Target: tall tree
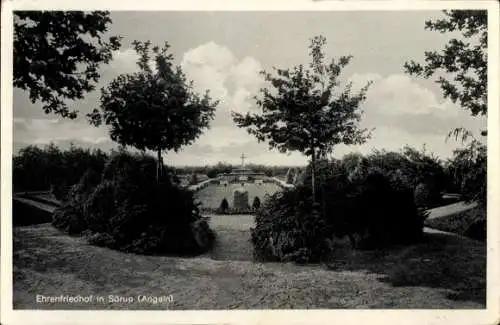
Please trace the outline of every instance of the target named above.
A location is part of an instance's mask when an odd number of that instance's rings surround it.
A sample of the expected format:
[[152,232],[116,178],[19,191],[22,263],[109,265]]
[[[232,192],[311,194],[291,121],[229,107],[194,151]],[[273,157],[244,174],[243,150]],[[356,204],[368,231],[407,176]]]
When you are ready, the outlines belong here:
[[[110,138],[122,145],[129,145],[143,151],[148,150],[156,151],[158,158],[158,178],[162,172],[161,153],[165,150],[173,150],[177,152],[182,146],[190,144],[199,137],[204,129],[209,127],[209,123],[213,118],[218,101],[212,101],[208,91],[201,97],[193,91],[193,83],[189,82],[179,66],[174,66],[172,53],[168,53],[169,46],[166,42],[163,48],[154,45],[151,52],[151,41],[144,42],[134,41],[133,46],[139,57],[137,64],[140,72],[129,74],[123,74],[114,79],[108,86],[101,89],[101,99],[100,110],[96,109],[90,114],[91,122],[97,126],[103,122],[110,127]],[[154,61],[155,71],[150,66]]]
[[[463,108],[470,111],[473,116],[479,116],[487,115],[487,44],[488,40],[487,27],[487,10],[444,10],[445,18],[425,22],[425,29],[442,33],[461,33],[461,38],[451,38],[441,52],[425,51],[425,64],[421,64],[414,61],[407,62],[403,65],[406,73],[427,78],[437,76],[435,80],[440,86],[444,96],[454,102],[459,102]],[[481,133],[486,136],[486,130]]]
[[256,105],[261,108],[263,112],[241,114],[233,112],[233,119],[239,127],[247,128],[248,132],[256,136],[259,141],[268,141],[270,148],[276,148],[281,152],[298,151],[311,158],[313,201],[316,201],[315,167],[317,159],[323,157],[332,152],[334,146],[341,143],[349,145],[363,143],[369,138],[370,134],[369,130],[359,128],[357,123],[361,120],[362,112],[359,105],[364,101],[370,82],[355,94],[351,93],[352,83],[348,83],[338,94],[334,91],[340,86],[339,77],[343,68],[350,62],[352,56],[342,56],[337,60],[333,59],[326,63],[323,47],[326,43],[326,37],[318,36],[310,39],[309,52],[312,59],[308,69],[301,65],[288,69],[274,68],[274,74],[264,71],[260,72],[269,86],[261,89],[260,96],[256,96]]
[[73,119],[77,117],[77,111],[70,109],[64,100],[73,100],[82,99],[86,93],[93,90],[100,77],[98,69],[101,64],[107,64],[112,58],[112,52],[120,48],[120,37],[113,36],[105,41],[104,36],[112,21],[108,12],[98,11],[89,12],[77,11],[15,11],[14,16],[14,48],[13,59],[14,87],[29,91],[29,97],[32,103],[39,101],[43,104],[42,108],[46,114],[53,113]]

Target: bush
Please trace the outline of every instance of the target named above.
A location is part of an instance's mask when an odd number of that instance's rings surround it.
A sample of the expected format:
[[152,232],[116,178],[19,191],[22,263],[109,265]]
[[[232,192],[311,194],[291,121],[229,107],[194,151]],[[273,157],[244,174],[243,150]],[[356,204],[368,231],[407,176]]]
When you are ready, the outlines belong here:
[[[342,237],[348,235],[355,246],[361,248],[372,248],[418,241],[421,237],[425,215],[415,204],[413,193],[412,182],[404,168],[404,159],[397,155],[390,155],[387,161],[380,159],[380,165],[373,161],[373,157],[365,158],[360,155],[350,155],[340,161],[324,161],[319,164],[318,172],[319,176],[317,198],[321,206],[322,215],[332,236]],[[390,170],[388,166],[394,167],[399,165],[402,169]],[[381,156],[375,156],[378,160]],[[310,181],[305,184],[310,185]]]
[[294,189],[275,193],[270,199],[265,202],[263,208],[256,212],[256,227],[251,229],[251,239],[254,249],[255,259],[267,261],[279,261],[284,262],[293,261],[299,263],[315,262],[321,259],[327,251],[325,239],[327,235],[325,224],[318,212],[312,207],[310,189],[303,187],[298,187]]
[[220,213],[228,213],[229,208],[229,204],[226,198],[223,198],[220,205],[219,209]]
[[304,183],[294,189],[276,193],[264,202],[263,208],[256,212],[256,227],[252,231],[252,240],[256,257],[261,260],[292,261],[304,263],[321,260],[331,249],[327,243],[334,236],[338,237],[349,236],[353,245],[357,248],[379,248],[399,244],[408,244],[420,241],[423,233],[423,225],[426,215],[415,203],[414,190],[418,180],[428,180],[415,172],[419,167],[410,159],[402,154],[392,153],[377,153],[367,157],[356,155],[349,155],[345,159],[329,161],[325,159],[318,160],[316,167],[317,183],[317,204],[314,208],[311,196],[311,168],[307,167]]
[[431,184],[425,183],[419,183],[416,187],[414,193],[414,199],[417,206],[426,207],[430,205],[436,201],[436,195],[434,189]]
[[76,235],[80,234],[85,231],[87,227],[82,216],[83,214],[83,208],[80,202],[71,199],[64,203],[60,207],[56,209],[53,215],[52,223],[55,227],[60,229],[66,232],[71,235]]
[[415,203],[412,191],[405,189],[395,189],[391,184],[390,179],[378,172],[370,172],[365,179],[359,186],[358,192],[355,198],[355,214],[360,222],[358,230],[366,231],[367,235],[361,244],[364,248],[374,248],[387,246],[397,244],[407,244],[417,242],[422,238],[423,230],[423,224],[425,217],[418,209]]
[[206,221],[201,218],[198,207],[194,202],[193,193],[176,185],[168,176],[158,183],[156,179],[155,160],[144,155],[133,155],[122,152],[110,158],[100,178],[90,172],[85,175],[80,182],[71,189],[68,199],[55,214],[53,222],[55,226],[68,232],[87,236],[90,242],[116,249],[135,253],[187,255],[198,254],[205,251],[211,247],[214,237]]
[[215,240],[215,234],[210,228],[208,223],[206,219],[202,219],[195,221],[192,225],[191,229],[195,240],[197,244],[201,251],[207,251],[212,248],[213,244]]
[[258,210],[261,206],[261,202],[259,197],[257,196],[256,196],[253,201],[252,206],[252,207],[254,210]]
[[463,198],[467,201],[476,201],[483,205],[486,205],[487,193],[487,150],[486,146],[476,140],[472,140],[465,148],[454,151],[453,157],[448,163],[448,174],[454,181],[455,186],[459,188]]
[[470,238],[481,241],[486,241],[487,235],[487,227],[486,220],[480,220],[470,226],[464,233],[464,235]]
[[54,144],[51,144],[42,149],[35,146],[28,146],[20,150],[18,154],[13,157],[13,186],[16,191],[25,191],[46,190],[53,189],[56,197],[63,197],[67,191],[65,187],[69,187],[78,182],[87,169],[91,168],[101,174],[107,155],[99,149],[93,150],[78,148],[72,145],[69,149],[63,151]]

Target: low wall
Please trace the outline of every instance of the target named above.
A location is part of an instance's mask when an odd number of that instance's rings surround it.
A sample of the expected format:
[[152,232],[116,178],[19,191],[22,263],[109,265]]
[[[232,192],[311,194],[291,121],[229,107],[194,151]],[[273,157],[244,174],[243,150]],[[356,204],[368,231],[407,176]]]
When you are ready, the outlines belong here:
[[218,184],[219,180],[218,178],[211,178],[213,179],[208,179],[202,182],[192,185],[188,186],[187,188],[192,191],[195,192],[205,188],[210,184],[217,182]]

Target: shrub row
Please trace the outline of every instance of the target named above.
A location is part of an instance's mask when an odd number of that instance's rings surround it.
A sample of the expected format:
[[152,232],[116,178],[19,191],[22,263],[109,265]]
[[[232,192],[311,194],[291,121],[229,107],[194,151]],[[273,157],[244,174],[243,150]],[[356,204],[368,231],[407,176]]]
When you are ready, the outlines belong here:
[[206,220],[202,218],[191,192],[178,186],[170,177],[163,178],[160,182],[156,182],[156,161],[151,157],[144,155],[134,155],[124,152],[120,152],[113,155],[106,164],[101,174],[89,169],[78,183],[73,186],[65,197],[62,205],[54,214],[53,225],[69,233],[86,236],[91,243],[133,253],[188,255],[203,253],[211,248],[215,237]]
[[252,206],[248,206],[246,209],[238,209],[230,207],[227,199],[223,198],[219,207],[216,211],[217,213],[224,214],[228,214],[249,213],[253,213],[257,211],[257,210],[261,208],[261,202],[260,198],[256,196],[253,201]]
[[54,189],[56,194],[59,196],[59,191],[76,183],[81,178],[88,168],[101,172],[109,155],[98,149],[94,150],[78,148],[73,146],[66,150],[62,150],[52,143],[43,149],[35,146],[28,146],[20,150],[18,154],[13,157],[13,187],[15,191],[33,191]]
[[317,188],[317,203],[313,203],[312,198],[311,180],[307,178],[297,187],[272,196],[257,213],[256,226],[252,231],[252,241],[257,259],[304,262],[319,261],[331,251],[331,238],[349,236],[351,242],[356,248],[365,249],[383,247],[396,244],[406,244],[419,241],[422,237],[423,225],[426,215],[415,202],[413,182],[403,170],[389,170],[375,164],[370,158],[350,156],[342,161],[323,161],[318,164],[317,173],[320,184]]

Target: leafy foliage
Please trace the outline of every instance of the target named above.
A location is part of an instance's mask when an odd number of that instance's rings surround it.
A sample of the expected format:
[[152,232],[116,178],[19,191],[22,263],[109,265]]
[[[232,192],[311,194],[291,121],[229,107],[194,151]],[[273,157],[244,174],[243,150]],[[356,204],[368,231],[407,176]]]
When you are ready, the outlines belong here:
[[[428,78],[436,74],[440,76],[435,80],[441,87],[444,96],[455,102],[459,102],[463,108],[469,110],[473,116],[479,115],[486,115],[487,109],[487,10],[450,10],[445,12],[446,18],[433,21],[426,21],[425,28],[429,30],[444,33],[460,32],[463,39],[452,38],[441,53],[434,51],[425,51],[425,66],[414,61],[406,62],[404,66],[407,73]],[[445,72],[448,77],[442,76],[440,72]]]
[[190,184],[192,185],[196,184],[200,181],[198,181],[198,177],[196,173],[194,173],[191,175]]
[[[330,160],[322,159],[317,162],[317,172],[318,182],[320,190],[327,180],[341,175],[349,181],[354,182],[361,181],[369,170],[380,172],[390,180],[392,186],[404,190],[414,191],[418,184],[423,183],[427,188],[432,189],[430,198],[437,201],[441,196],[441,192],[449,185],[443,162],[432,154],[425,151],[425,148],[419,151],[406,145],[400,152],[380,150],[375,150],[371,153],[365,156],[358,153],[351,153],[346,155],[340,160]],[[312,186],[311,177],[312,178],[311,166],[307,166],[304,184]],[[344,182],[344,180],[339,179],[339,182]]]
[[112,53],[120,48],[120,37],[113,36],[105,41],[104,36],[112,22],[108,12],[98,11],[89,12],[77,11],[14,11],[14,52],[13,57],[14,87],[29,91],[30,100],[34,103],[39,100],[43,104],[42,108],[45,113],[54,113],[64,117],[77,118],[77,111],[71,111],[64,99],[73,100],[82,99],[84,94],[93,90],[100,77],[98,69],[100,65],[109,63],[112,58]]
[[[440,164],[420,152],[406,148],[402,153],[376,152],[365,157],[359,154],[350,154],[339,160],[330,160],[322,159],[317,161],[317,175],[320,180],[317,204],[313,203],[312,194],[311,167],[307,167],[305,181],[293,190],[271,196],[257,213],[256,226],[252,233],[252,240],[257,257],[261,259],[284,261],[289,260],[306,262],[321,260],[333,249],[331,238],[348,236],[354,248],[365,249],[376,248],[399,244],[407,244],[420,241],[423,230],[423,223],[427,215],[414,201],[414,189],[419,179],[426,179],[415,173],[427,173],[433,176],[432,170]],[[427,162],[429,166],[418,165],[422,161]]]
[[227,213],[229,209],[229,204],[226,198],[223,198],[220,205],[219,209],[220,213]]
[[193,193],[179,187],[168,178],[164,178],[161,182],[157,182],[154,174],[155,160],[144,155],[133,155],[123,152],[114,154],[102,175],[90,172],[85,175],[79,183],[73,187],[68,198],[54,215],[53,225],[70,233],[84,235],[93,243],[129,252],[152,254],[197,254],[209,250],[215,238],[206,221],[200,216],[198,208],[194,202]]
[[310,189],[304,187],[299,187],[295,189],[276,193],[264,202],[263,208],[256,212],[256,227],[251,229],[251,236],[255,257],[259,260],[306,263],[320,260],[325,254],[327,247],[324,240],[327,236],[325,224],[318,214],[313,212]]
[[290,190],[275,194],[265,201],[263,208],[257,211],[256,226],[252,231],[252,241],[257,259],[265,260],[307,262],[318,261],[327,257],[333,248],[331,238],[348,236],[354,248],[363,249],[379,248],[397,244],[408,244],[421,241],[423,230],[423,223],[427,215],[415,203],[412,190],[404,187],[395,187],[389,176],[385,175],[375,166],[363,165],[352,170],[355,174],[347,172],[348,158],[345,165],[338,161],[328,162],[322,160],[323,169],[328,172],[323,174],[323,185],[318,194],[319,203],[313,203],[310,182]]
[[454,182],[460,190],[462,197],[468,201],[476,201],[485,205],[487,198],[487,147],[476,139],[472,139],[465,147],[454,151],[453,156],[448,162],[447,170]]
[[256,210],[260,209],[261,205],[261,201],[259,197],[257,196],[255,196],[255,197],[252,204],[252,207],[255,211]]
[[[160,157],[160,152],[164,150],[171,150],[178,151],[182,146],[190,144],[199,136],[213,118],[217,101],[213,102],[209,95],[208,91],[201,97],[194,93],[192,82],[188,82],[180,67],[173,66],[173,55],[168,52],[169,46],[167,42],[162,49],[155,45],[151,51],[151,42],[134,41],[133,45],[139,57],[137,64],[140,71],[132,74],[123,74],[116,78],[106,87],[101,89],[101,98],[100,111],[96,109],[90,115],[92,123],[96,125],[103,123],[110,126],[110,135],[112,140],[124,145],[129,145],[141,150],[154,150]],[[154,57],[155,71],[150,67],[151,53]]]
[[15,191],[41,191],[52,189],[54,195],[59,199],[63,198],[66,194],[68,188],[74,184],[78,183],[80,179],[89,168],[94,170],[99,174],[104,168],[105,163],[108,158],[107,154],[97,148],[93,150],[74,147],[73,144],[68,150],[62,150],[54,144],[50,144],[44,148],[40,148],[35,146],[28,146],[20,150],[18,154],[13,157],[13,186]]
[[[321,200],[323,207],[323,214],[334,235],[340,237],[348,235],[355,246],[368,248],[396,244],[419,239],[422,229],[422,223],[425,217],[419,210],[414,201],[412,189],[402,186],[397,186],[397,180],[386,174],[379,167],[368,165],[366,161],[350,172],[346,169],[347,164],[337,163],[331,164],[333,172],[325,177],[323,189],[320,193]],[[354,238],[358,238],[357,243]]]
[[337,60],[333,59],[328,63],[323,62],[325,58],[323,47],[326,43],[326,39],[322,35],[311,39],[309,48],[312,61],[308,69],[301,65],[288,69],[274,68],[274,74],[264,71],[260,73],[269,84],[269,88],[261,88],[261,97],[256,97],[256,105],[262,109],[261,113],[248,113],[244,115],[233,111],[233,119],[239,127],[245,128],[260,141],[268,141],[270,148],[276,148],[281,152],[298,151],[310,157],[314,171],[316,157],[322,157],[331,152],[334,146],[341,143],[348,144],[362,144],[370,135],[366,129],[359,129],[356,124],[361,120],[362,112],[359,107],[364,100],[370,82],[356,94],[351,93],[352,83],[347,84],[343,90],[336,94],[336,89],[340,84],[339,77],[343,68],[349,64],[352,56],[342,56]]

